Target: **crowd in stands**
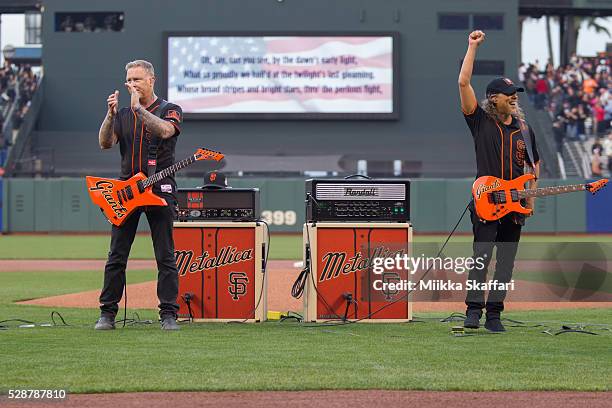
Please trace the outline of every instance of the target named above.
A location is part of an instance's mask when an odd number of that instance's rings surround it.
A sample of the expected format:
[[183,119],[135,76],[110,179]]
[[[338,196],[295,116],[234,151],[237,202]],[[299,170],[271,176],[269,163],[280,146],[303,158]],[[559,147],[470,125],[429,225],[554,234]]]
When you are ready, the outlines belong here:
[[93,32],[116,31],[123,31],[123,13],[97,13],[65,13],[60,20],[57,21],[56,26],[56,31],[71,32]]
[[553,122],[553,131],[558,151],[562,152],[563,141],[582,141],[591,148],[591,177],[601,177],[604,172],[612,173],[612,59],[607,57],[578,57],[573,55],[569,64],[555,68],[550,62],[541,68],[537,60],[534,64],[520,64],[519,69],[519,80],[524,83],[527,96],[536,109],[545,110],[549,113]]
[[3,173],[2,169],[6,160],[7,150],[13,140],[13,131],[18,129],[21,125],[26,114],[30,106],[31,101],[39,83],[39,79],[30,66],[26,65],[20,67],[10,64],[5,64],[0,70],[0,173]]

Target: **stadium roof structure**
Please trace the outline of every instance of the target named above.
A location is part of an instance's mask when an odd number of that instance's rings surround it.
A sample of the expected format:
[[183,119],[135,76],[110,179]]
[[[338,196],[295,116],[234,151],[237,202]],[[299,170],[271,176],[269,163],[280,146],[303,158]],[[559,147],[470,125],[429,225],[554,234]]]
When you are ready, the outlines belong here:
[[519,0],[519,14],[534,17],[540,17],[546,15],[569,16],[588,16],[599,17],[612,16],[612,0]]
[[42,0],[0,0],[0,14],[20,14],[24,13],[28,11],[39,11],[42,6]]
[[22,64],[41,65],[42,57],[42,47],[38,46],[32,47],[14,47],[9,57],[5,52],[5,58],[16,64]]

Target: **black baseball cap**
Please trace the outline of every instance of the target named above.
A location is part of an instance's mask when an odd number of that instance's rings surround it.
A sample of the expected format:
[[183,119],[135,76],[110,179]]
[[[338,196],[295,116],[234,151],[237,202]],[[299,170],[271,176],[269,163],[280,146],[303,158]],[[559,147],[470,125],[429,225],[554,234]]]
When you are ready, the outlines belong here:
[[513,94],[516,92],[524,92],[524,88],[516,86],[513,81],[507,78],[497,78],[493,80],[487,85],[486,92],[486,98],[492,95],[501,93],[508,96]]
[[200,188],[211,189],[222,189],[228,187],[226,176],[222,173],[216,171],[212,171],[205,174],[204,180],[204,185]]

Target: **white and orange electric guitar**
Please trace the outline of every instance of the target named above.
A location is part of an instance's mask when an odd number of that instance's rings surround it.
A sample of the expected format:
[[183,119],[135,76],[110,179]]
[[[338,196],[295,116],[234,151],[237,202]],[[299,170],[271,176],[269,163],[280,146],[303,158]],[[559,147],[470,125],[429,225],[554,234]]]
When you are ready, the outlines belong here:
[[588,191],[594,194],[608,183],[608,179],[601,179],[597,181],[584,184],[548,187],[533,189],[525,189],[525,184],[536,177],[532,174],[526,174],[512,180],[504,180],[491,176],[484,176],[477,179],[473,184],[472,191],[476,212],[479,218],[489,221],[493,221],[501,218],[511,212],[526,214],[531,214],[532,210],[522,206],[521,200],[530,197],[540,197],[579,191]]
[[128,217],[132,213],[139,207],[146,206],[163,206],[168,205],[166,201],[152,192],[152,186],[157,182],[183,168],[197,161],[204,160],[210,160],[219,161],[223,159],[224,155],[218,152],[201,148],[196,151],[193,155],[149,177],[141,172],[124,181],[115,179],[87,176],[86,181],[88,192],[93,203],[100,208],[110,223],[120,227]]

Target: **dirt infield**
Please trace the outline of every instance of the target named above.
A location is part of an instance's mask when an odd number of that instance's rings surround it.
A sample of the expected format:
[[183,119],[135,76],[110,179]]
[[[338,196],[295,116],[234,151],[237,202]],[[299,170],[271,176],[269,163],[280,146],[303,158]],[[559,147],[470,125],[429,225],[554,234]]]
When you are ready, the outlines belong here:
[[[268,268],[268,310],[279,311],[301,311],[303,307],[303,299],[296,299],[290,296],[292,286],[299,273],[300,269],[294,261],[277,261],[269,261]],[[100,260],[32,260],[24,261],[14,260],[0,261],[0,271],[56,271],[103,270],[105,261]],[[97,289],[89,291],[29,300],[18,303],[25,304],[53,307],[98,308],[98,298],[100,293]],[[513,301],[509,300],[506,307],[506,311],[563,309],[570,308],[612,308],[612,302],[535,302]],[[156,293],[156,281],[128,285],[129,308],[148,309],[156,309],[158,303]],[[444,311],[464,311],[464,302],[440,302],[413,302],[413,313]],[[128,275],[130,269],[156,269],[155,261],[135,260],[128,263]],[[529,285],[531,291],[538,292],[540,284],[532,282]]]
[[130,407],[165,408],[169,406],[177,406],[257,408],[280,407],[306,407],[323,406],[327,408],[343,408],[349,406],[354,408],[387,406],[392,407],[448,408],[505,407],[527,407],[534,408],[567,406],[597,408],[609,407],[612,399],[612,392],[591,393],[587,392],[437,392],[417,391],[347,390],[337,391],[330,390],[324,391],[274,392],[197,392],[151,393],[93,394],[70,395],[66,400],[49,402],[35,401],[24,403],[7,402],[0,397],[1,405],[8,408],[21,407],[25,408],[92,407]]

